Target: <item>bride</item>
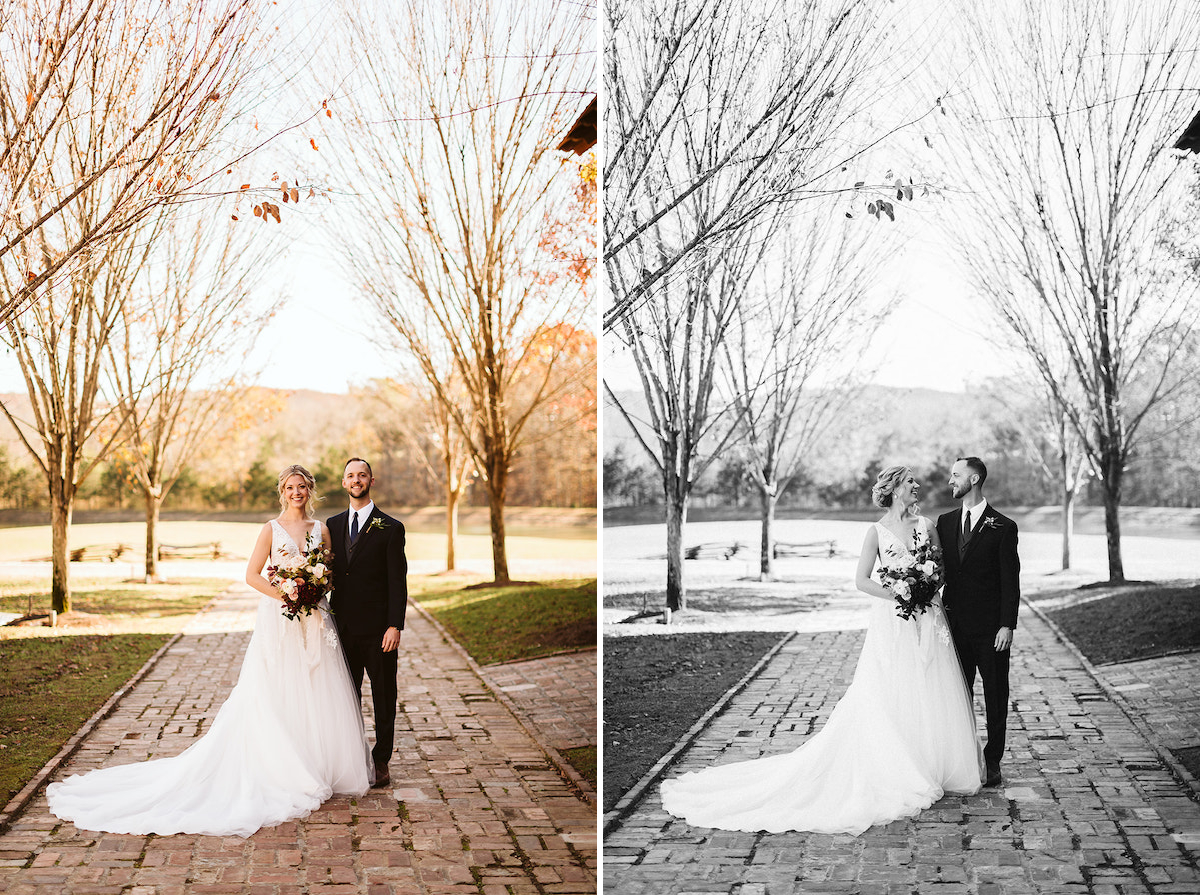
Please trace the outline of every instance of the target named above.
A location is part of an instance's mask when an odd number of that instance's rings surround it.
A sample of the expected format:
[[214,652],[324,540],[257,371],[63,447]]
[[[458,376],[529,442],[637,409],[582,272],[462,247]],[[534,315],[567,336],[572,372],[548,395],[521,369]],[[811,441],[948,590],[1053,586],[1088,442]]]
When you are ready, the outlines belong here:
[[894,593],[870,577],[874,569],[910,554],[907,544],[939,543],[935,527],[916,507],[919,485],[909,469],[896,465],[880,472],[872,497],[887,513],[867,531],[855,576],[858,589],[876,598],[853,681],[823,728],[795,751],[688,773],[661,784],[664,809],[696,826],[753,832],[803,831],[859,834],[871,826],[917,815],[948,792],[970,794],[981,789],[981,753],[971,705],[939,595],[929,610],[906,619],[897,616]]
[[262,575],[265,566],[284,563],[321,543],[329,547],[329,534],[312,515],[314,478],[304,467],[292,464],[279,473],[278,488],[282,513],[263,527],[248,563],[246,582],[261,593],[254,630],[236,684],[203,737],[177,756],[100,769],[51,784],[46,791],[51,812],[85,830],[138,834],[196,833],[217,836],[249,836],[257,830],[310,814],[334,793],[360,795],[368,790],[371,764],[360,707],[324,597],[313,613],[286,619],[281,592]]

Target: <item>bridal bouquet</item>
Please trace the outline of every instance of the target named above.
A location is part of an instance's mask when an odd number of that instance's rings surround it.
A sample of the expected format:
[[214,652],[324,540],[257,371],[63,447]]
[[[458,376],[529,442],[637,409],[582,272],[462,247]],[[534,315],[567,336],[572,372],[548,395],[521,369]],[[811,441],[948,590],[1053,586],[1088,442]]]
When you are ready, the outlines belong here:
[[893,562],[883,565],[880,570],[881,583],[894,594],[897,604],[897,617],[909,619],[926,611],[944,582],[944,578],[941,549],[928,541],[920,542],[918,536],[914,531],[914,546],[908,555],[889,557]]
[[332,590],[331,555],[318,540],[316,545],[302,553],[285,556],[278,565],[269,565],[266,570],[268,580],[284,593],[284,616],[291,619],[310,614]]

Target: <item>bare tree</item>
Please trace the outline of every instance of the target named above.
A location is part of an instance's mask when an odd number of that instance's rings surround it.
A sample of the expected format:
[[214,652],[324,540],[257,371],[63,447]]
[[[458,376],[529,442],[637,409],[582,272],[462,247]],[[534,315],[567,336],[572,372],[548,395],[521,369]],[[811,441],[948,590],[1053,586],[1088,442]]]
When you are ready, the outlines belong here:
[[872,338],[891,310],[891,302],[872,302],[865,295],[875,272],[874,255],[864,251],[864,231],[833,227],[815,218],[781,233],[774,263],[763,265],[746,300],[738,306],[730,338],[724,343],[726,367],[741,432],[738,446],[761,502],[760,577],[768,580],[774,572],[774,516],[778,499],[802,470],[815,445],[835,415],[853,399],[873,369],[865,352]]
[[975,290],[985,298],[1011,338],[1028,356],[1076,434],[1104,495],[1109,581],[1124,581],[1119,514],[1124,476],[1142,438],[1147,415],[1195,374],[1179,361],[1200,307],[1196,280],[1163,246],[1185,183],[1169,150],[1176,132],[1195,111],[1196,47],[1200,41],[1200,6],[1171,0],[1147,6],[1113,0],[1072,0],[1052,6],[1021,0],[1009,14],[995,8],[968,18],[973,80],[951,108],[964,128],[952,154],[968,161],[961,178],[976,191],[955,229]]
[[58,612],[70,609],[66,540],[78,487],[112,448],[135,391],[121,403],[100,393],[110,340],[119,337],[132,281],[145,261],[164,220],[159,211],[190,196],[207,196],[241,150],[230,149],[231,93],[246,83],[254,51],[262,45],[247,0],[194,0],[168,8],[165,0],[37,0],[21,8],[4,7],[9,18],[0,37],[0,125],[4,130],[0,175],[7,188],[0,231],[0,322],[22,368],[34,414],[20,423],[4,408],[49,483],[53,537],[52,602]]
[[1006,379],[992,384],[989,390],[992,397],[1002,409],[1004,424],[1017,435],[1026,459],[1039,471],[1044,483],[1058,489],[1061,512],[1061,569],[1071,569],[1071,547],[1074,528],[1075,504],[1080,491],[1091,476],[1089,460],[1079,436],[1062,404],[1035,373],[1036,382],[1023,381],[1019,378]]
[[[446,571],[456,570],[456,549],[460,503],[475,476],[472,457],[465,440],[444,402],[426,388],[412,387],[387,380],[375,383],[374,393],[398,433],[413,449],[420,463],[434,480],[442,485],[446,507]],[[470,413],[468,401],[462,400],[458,413],[464,416]],[[456,391],[452,382],[446,382],[446,392],[453,395]]]
[[[871,91],[885,17],[867,0],[753,4],[695,0],[691,2],[611,3],[605,57],[607,155],[604,164],[604,268],[611,301],[605,312],[604,329],[615,333],[635,363],[651,416],[642,426],[608,388],[608,399],[626,416],[662,479],[667,510],[667,606],[673,610],[685,606],[682,576],[682,532],[693,483],[735,435],[744,404],[717,388],[722,358],[750,277],[785,214],[796,212],[803,200],[839,190],[833,179],[889,128],[868,136],[865,111],[878,98]],[[898,184],[894,200],[912,199],[911,184]],[[870,189],[864,180],[845,190]]]
[[622,318],[622,344],[634,361],[647,403],[649,418],[641,421],[605,383],[609,403],[625,418],[660,478],[665,500],[667,532],[667,608],[674,612],[687,607],[683,573],[683,533],[694,484],[737,436],[740,411],[734,396],[719,390],[724,343],[734,325],[753,270],[763,258],[768,239],[744,239],[727,245],[721,254],[708,253],[683,276],[676,274],[664,279],[636,311]]
[[[52,555],[51,607],[58,612],[70,611],[68,538],[77,489],[114,445],[122,419],[116,406],[101,399],[107,344],[120,329],[127,280],[145,257],[145,248],[137,244],[131,231],[109,242],[104,256],[72,268],[67,284],[56,283],[45,289],[39,300],[5,320],[4,342],[16,353],[32,407],[32,420],[18,419],[6,403],[0,406],[45,479],[51,502]],[[76,205],[74,211],[87,213],[88,205]]]
[[[363,232],[343,241],[343,250],[376,312],[396,336],[397,347],[411,355],[464,438],[488,495],[495,582],[509,583],[504,517],[510,469],[531,415],[545,398],[555,365],[534,356],[540,333],[564,323],[578,324],[589,307],[587,290],[568,277],[548,282],[547,269],[569,262],[542,248],[542,236],[573,202],[579,167],[551,151],[578,108],[580,94],[592,90],[589,32],[577,6],[548,2],[427,3],[410,1],[381,7],[371,21],[353,20],[350,40],[363,61],[364,89],[353,93],[352,127],[345,146],[361,190],[353,213]],[[448,385],[451,380],[466,393],[466,407]]]
[[229,135],[218,150],[212,136],[237,116],[231,99],[246,87],[268,32],[262,21],[263,6],[247,0],[94,0],[0,0],[0,233],[0,271],[3,275],[0,321],[21,310],[48,285],[165,206],[223,192],[222,178],[256,147]]
[[[876,78],[896,19],[874,0],[804,0],[800,2],[733,3],[722,0],[656,0],[650,3],[614,0],[608,4],[604,65],[606,155],[604,163],[605,200],[603,257],[612,297],[603,319],[606,333],[644,302],[662,278],[722,244],[729,235],[775,213],[779,206],[840,192],[880,193],[870,206],[872,214],[894,216],[892,200],[912,199],[912,183],[838,183],[850,164],[891,133],[925,117],[937,102],[901,122],[868,130],[869,108],[885,85]],[[682,147],[702,133],[709,144],[704,160],[681,177]],[[688,210],[701,189],[712,195],[702,218]],[[655,234],[672,233],[665,243]]]
[[190,464],[219,423],[244,401],[246,388],[238,384],[253,343],[271,316],[269,311],[256,310],[246,295],[264,268],[262,262],[271,249],[272,240],[256,239],[247,247],[247,233],[228,220],[197,216],[170,220],[148,263],[138,272],[133,289],[141,295],[123,303],[120,339],[108,342],[116,399],[125,428],[122,450],[143,493],[146,514],[145,580],[157,580],[157,525],[162,505],[183,470]]

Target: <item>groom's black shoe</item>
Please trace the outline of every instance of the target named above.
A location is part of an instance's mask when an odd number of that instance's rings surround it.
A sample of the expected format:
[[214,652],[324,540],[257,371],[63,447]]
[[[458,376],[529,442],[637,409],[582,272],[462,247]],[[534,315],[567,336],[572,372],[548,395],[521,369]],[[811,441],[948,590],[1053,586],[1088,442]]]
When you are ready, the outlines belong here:
[[988,763],[986,769],[986,777],[983,784],[984,787],[991,787],[1000,786],[1002,779],[1000,769],[998,764]]
[[371,788],[383,788],[390,785],[390,777],[389,770],[387,765],[375,765],[375,781],[371,784]]

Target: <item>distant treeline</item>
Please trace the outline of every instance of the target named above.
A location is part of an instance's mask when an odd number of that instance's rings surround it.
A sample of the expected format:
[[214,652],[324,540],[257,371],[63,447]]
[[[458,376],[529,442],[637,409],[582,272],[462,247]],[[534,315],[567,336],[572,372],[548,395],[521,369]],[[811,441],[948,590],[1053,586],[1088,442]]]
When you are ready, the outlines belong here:
[[[437,446],[428,442],[415,399],[403,395],[383,404],[378,386],[342,395],[305,391],[289,393],[263,389],[256,397],[255,423],[212,438],[193,465],[185,468],[166,498],[163,510],[259,510],[275,508],[278,470],[291,463],[307,465],[316,476],[318,491],[329,499],[340,499],[342,468],[352,455],[370,459],[376,479],[373,493],[378,503],[394,506],[444,506],[446,496],[439,476]],[[508,487],[509,506],[596,507],[597,497],[597,460],[594,409],[589,418],[562,420],[549,409],[534,414],[527,427],[528,439],[515,460]],[[82,484],[74,509],[142,508],[142,492],[122,451],[117,450]],[[46,481],[19,446],[0,443],[0,508],[23,509],[49,506]],[[463,500],[466,506],[486,506],[485,488],[472,485]]]
[[[948,505],[951,500],[946,486],[948,471],[956,457],[971,454],[982,456],[990,469],[985,493],[1003,506],[1041,506],[1058,504],[1060,483],[1049,471],[1056,469],[1056,444],[1039,436],[1027,404],[1018,403],[1000,380],[966,393],[870,386],[836,419],[811,453],[811,459],[781,494],[779,507],[862,509],[870,505],[870,487],[881,467],[895,463],[909,464],[923,484],[930,505]],[[1128,466],[1123,483],[1122,504],[1131,506],[1200,507],[1200,407],[1180,401],[1171,412],[1145,421],[1153,434]],[[649,465],[648,458],[617,413],[605,412],[604,503],[608,506],[648,506],[662,503],[662,486]],[[693,506],[749,506],[757,504],[758,493],[748,473],[746,453],[735,443],[695,484]],[[1093,479],[1082,488],[1079,503],[1099,506],[1102,497]],[[637,397],[623,392],[625,402],[637,408]]]

